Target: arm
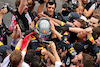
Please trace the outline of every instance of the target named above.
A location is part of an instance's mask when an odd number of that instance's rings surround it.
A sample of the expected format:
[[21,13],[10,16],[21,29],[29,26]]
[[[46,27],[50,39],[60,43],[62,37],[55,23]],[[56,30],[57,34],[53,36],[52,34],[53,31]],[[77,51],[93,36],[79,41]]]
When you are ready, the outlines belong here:
[[39,5],[38,9],[37,10],[37,16],[39,13],[43,13],[43,9],[46,2],[47,4],[48,0],[44,0],[44,3]]
[[20,39],[16,45],[15,49],[21,50],[19,49],[21,48],[23,39]]
[[51,61],[55,64],[55,58],[49,51],[44,48],[44,49],[41,50],[41,54],[44,55],[48,55]]
[[41,4],[40,4],[37,10],[37,16],[39,13],[43,13],[43,10],[45,3]]
[[88,18],[90,15],[91,17],[91,15],[94,11],[97,5],[95,2],[89,9],[90,10],[84,9],[83,15],[84,13],[84,16]]
[[69,27],[69,31],[76,33],[78,33],[84,29],[80,28],[77,28]]
[[52,22],[50,22],[51,26],[50,28],[51,28],[52,33],[53,33],[57,36],[59,40],[63,40],[61,39],[62,35],[58,32],[57,32]]
[[88,18],[94,11],[94,9],[89,9],[88,12],[85,8],[83,13],[84,15],[84,16]]
[[[87,43],[90,45],[88,46],[94,51],[92,52],[96,54],[100,52],[100,48],[97,46],[92,35],[92,29],[90,28],[88,28],[86,29],[87,33]],[[91,47],[92,47],[93,48],[91,48]]]
[[51,47],[51,49],[55,58],[55,61],[60,61],[61,63],[61,60],[56,50],[56,46],[55,46],[54,42],[50,41],[52,42],[49,42],[49,43]]

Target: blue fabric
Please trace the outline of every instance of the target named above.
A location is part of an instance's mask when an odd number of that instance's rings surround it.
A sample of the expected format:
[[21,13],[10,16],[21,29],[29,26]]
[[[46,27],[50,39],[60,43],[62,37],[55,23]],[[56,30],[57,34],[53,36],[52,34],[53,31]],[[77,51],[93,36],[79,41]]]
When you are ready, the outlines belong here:
[[12,48],[8,45],[1,45],[0,48],[0,54],[3,54],[1,55],[4,59],[5,58],[7,54],[6,51],[11,49]]

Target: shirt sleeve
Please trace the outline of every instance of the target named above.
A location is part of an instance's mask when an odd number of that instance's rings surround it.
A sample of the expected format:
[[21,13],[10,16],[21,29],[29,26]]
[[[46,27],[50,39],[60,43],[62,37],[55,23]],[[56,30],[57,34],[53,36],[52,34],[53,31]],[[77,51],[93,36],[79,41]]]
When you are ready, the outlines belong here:
[[23,57],[25,57],[26,53],[27,52],[23,51],[22,52]]
[[62,64],[62,62],[58,61],[55,62],[55,67],[60,67]]
[[92,50],[93,48],[93,52],[96,54],[100,52],[100,49],[96,44],[93,37],[92,37],[85,42],[88,42],[86,43],[90,45],[89,46]]
[[97,6],[97,2],[93,4],[90,8],[91,9],[95,10],[96,6]]

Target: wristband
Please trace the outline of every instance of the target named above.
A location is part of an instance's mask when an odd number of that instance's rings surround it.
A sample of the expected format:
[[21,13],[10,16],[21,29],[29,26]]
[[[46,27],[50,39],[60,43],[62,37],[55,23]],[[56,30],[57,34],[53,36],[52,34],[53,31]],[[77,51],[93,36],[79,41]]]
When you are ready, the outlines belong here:
[[15,47],[15,50],[20,50],[20,48],[19,47]]

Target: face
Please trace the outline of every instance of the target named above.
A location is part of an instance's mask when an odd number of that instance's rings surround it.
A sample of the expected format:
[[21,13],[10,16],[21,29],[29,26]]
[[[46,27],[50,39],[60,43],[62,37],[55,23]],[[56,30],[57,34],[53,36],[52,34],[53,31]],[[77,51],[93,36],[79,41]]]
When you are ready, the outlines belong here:
[[95,28],[95,27],[99,26],[99,22],[98,24],[99,20],[93,17],[91,17],[90,20],[89,27]]
[[52,17],[55,10],[55,4],[51,5],[48,4],[48,6],[46,8],[47,11],[50,16]]
[[81,23],[76,20],[77,21],[73,22],[73,27],[77,27],[80,28],[81,27]]
[[83,3],[86,4],[88,3],[88,0],[83,0]]
[[74,64],[78,64],[80,59],[81,61],[83,57],[82,54],[82,53],[81,51],[78,55],[74,55],[76,56],[70,61],[74,63]]
[[80,17],[83,13],[84,9],[84,8],[85,7],[81,6],[77,9],[79,9],[79,13],[78,13]]
[[86,38],[86,34],[87,34],[86,30],[82,30],[84,31],[80,31],[77,35],[78,38],[82,39]]
[[24,10],[25,13],[29,12],[28,11],[28,5],[27,7],[28,3],[27,2]]
[[97,37],[99,38],[95,40],[96,44],[96,45],[100,47],[100,37]]

